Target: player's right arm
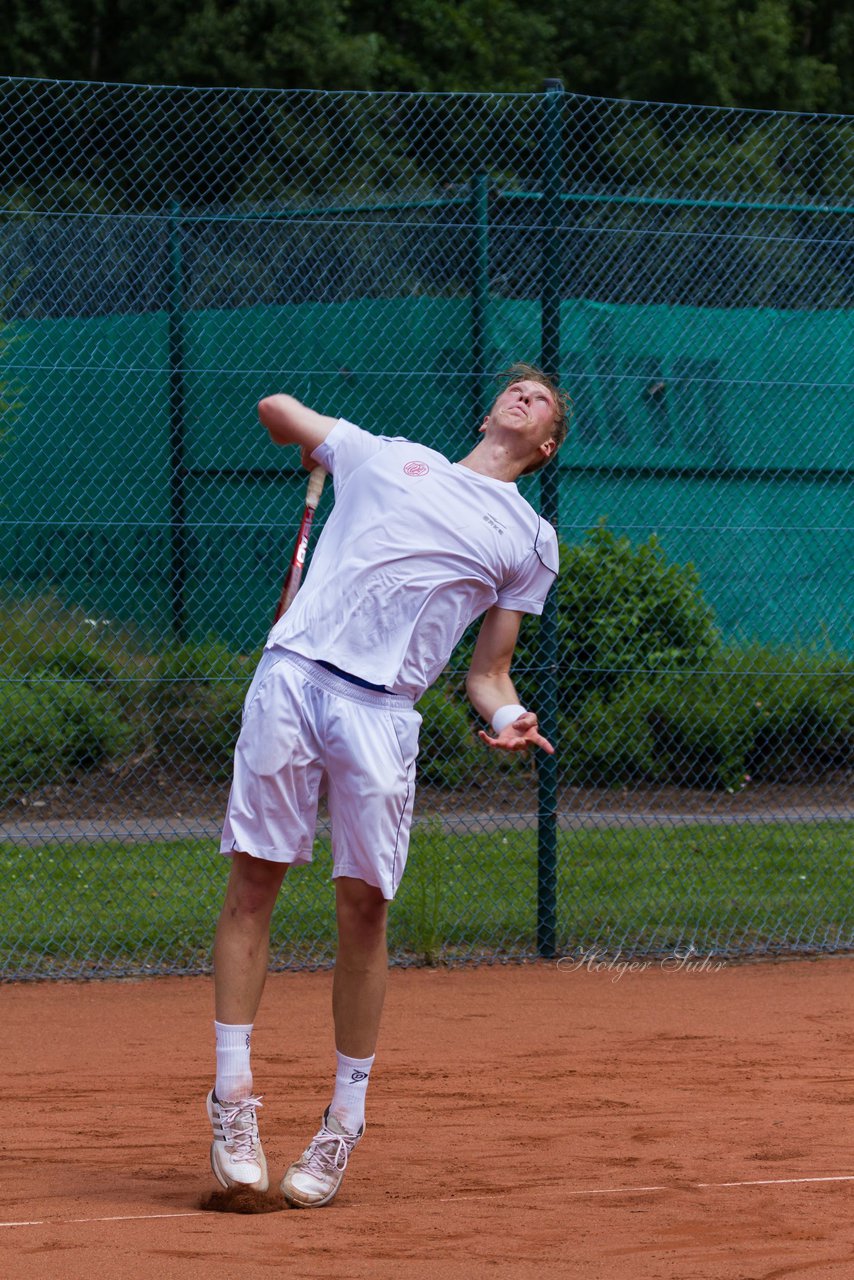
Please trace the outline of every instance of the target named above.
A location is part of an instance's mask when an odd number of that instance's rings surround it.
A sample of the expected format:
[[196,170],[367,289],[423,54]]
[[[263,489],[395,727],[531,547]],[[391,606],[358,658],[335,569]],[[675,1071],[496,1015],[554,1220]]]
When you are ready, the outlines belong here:
[[536,714],[522,708],[510,676],[510,670],[523,613],[495,606],[486,612],[480,627],[466,681],[466,690],[473,705],[484,720],[491,721],[498,709],[511,707],[520,714],[493,737],[481,730],[478,737],[491,748],[512,751],[523,751],[534,744],[552,755],[555,749],[539,732]]
[[308,469],[312,469],[318,465],[310,456],[324,441],[336,423],[337,419],[317,413],[293,397],[285,394],[275,394],[261,400],[258,407],[259,419],[274,442],[283,445],[292,444],[300,447],[302,464]]

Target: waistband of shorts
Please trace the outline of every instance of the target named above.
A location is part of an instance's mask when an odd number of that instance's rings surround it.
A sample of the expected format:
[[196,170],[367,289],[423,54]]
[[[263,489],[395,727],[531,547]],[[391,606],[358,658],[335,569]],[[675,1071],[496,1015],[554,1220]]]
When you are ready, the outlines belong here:
[[376,691],[359,686],[323,667],[319,663],[291,650],[276,647],[267,651],[274,653],[302,671],[315,685],[338,696],[360,704],[386,710],[411,710],[414,705],[413,701],[405,696],[387,692]]
[[315,659],[318,665],[358,687],[375,692],[384,693],[391,692],[384,686],[373,683],[351,674],[347,672],[327,661]]

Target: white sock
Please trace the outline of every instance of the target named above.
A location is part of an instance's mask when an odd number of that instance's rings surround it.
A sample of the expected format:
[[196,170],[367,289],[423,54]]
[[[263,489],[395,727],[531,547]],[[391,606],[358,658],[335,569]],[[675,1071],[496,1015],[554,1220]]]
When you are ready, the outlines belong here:
[[333,1098],[330,1107],[330,1111],[348,1133],[357,1133],[364,1123],[365,1117],[365,1102],[370,1072],[375,1056],[363,1059],[350,1058],[337,1051],[337,1068]]
[[215,1090],[217,1101],[233,1101],[250,1096],[252,1092],[252,1075],[250,1063],[250,1043],[253,1024],[223,1024],[215,1021],[216,1053],[216,1077]]

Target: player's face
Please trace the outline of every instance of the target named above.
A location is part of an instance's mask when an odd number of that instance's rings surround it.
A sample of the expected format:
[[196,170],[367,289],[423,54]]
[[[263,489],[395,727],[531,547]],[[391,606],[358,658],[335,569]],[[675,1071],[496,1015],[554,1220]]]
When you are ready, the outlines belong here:
[[552,440],[556,411],[556,405],[552,394],[546,386],[534,381],[522,380],[513,383],[497,398],[491,410],[485,426],[492,424],[505,430],[511,430],[530,444],[532,451]]

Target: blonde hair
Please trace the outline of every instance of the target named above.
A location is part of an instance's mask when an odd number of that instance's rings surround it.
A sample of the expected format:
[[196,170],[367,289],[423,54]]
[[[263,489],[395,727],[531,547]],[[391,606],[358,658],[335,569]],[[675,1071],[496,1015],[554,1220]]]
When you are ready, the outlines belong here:
[[569,395],[550,377],[536,366],[522,362],[516,362],[498,376],[500,387],[496,399],[512,385],[521,381],[532,381],[546,388],[552,396],[555,408],[552,435],[556,445],[555,451],[550,455],[530,465],[522,474],[530,474],[548,465],[556,456],[567,435],[568,425],[571,419],[573,403]]

